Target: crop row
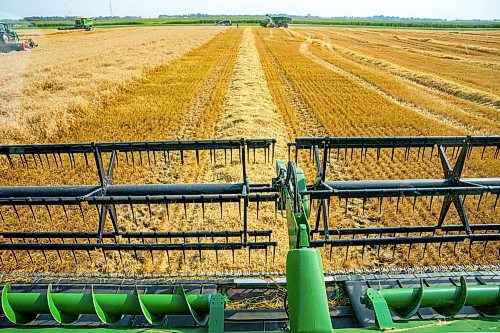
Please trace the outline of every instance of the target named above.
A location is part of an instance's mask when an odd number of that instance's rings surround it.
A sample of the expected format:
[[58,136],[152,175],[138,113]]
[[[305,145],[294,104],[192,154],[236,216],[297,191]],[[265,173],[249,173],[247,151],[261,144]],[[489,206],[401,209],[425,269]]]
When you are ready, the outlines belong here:
[[[301,129],[298,119],[300,113],[296,105],[290,104],[290,100],[287,96],[291,90],[284,89],[283,81],[288,81],[305,102],[301,107],[305,108],[312,119],[317,119],[329,136],[380,136],[403,135],[463,135],[465,131],[428,118],[386,98],[349,77],[338,72],[327,69],[311,59],[304,51],[302,46],[307,40],[292,31],[291,35],[283,31],[275,32],[270,39],[268,33],[259,31],[259,49],[262,58],[273,66],[265,66],[266,73],[274,99],[287,122],[296,126],[299,135],[306,136],[313,134]],[[442,172],[438,157],[421,159],[415,154],[405,162],[398,153],[393,163],[390,154],[382,154],[381,159],[376,158],[374,152],[370,152],[362,162],[359,153],[345,155],[342,151],[339,155],[333,154],[329,171],[329,179],[385,179],[442,177]],[[430,210],[428,198],[417,202],[414,209],[412,203],[406,203],[398,210],[385,208],[379,213],[377,203],[367,204],[367,215],[361,213],[361,202],[350,202],[346,213],[344,213],[344,203],[332,205],[330,219],[331,227],[410,225],[435,223],[439,214],[439,205],[435,205]],[[370,265],[405,263],[409,260],[403,252],[398,250],[399,256],[397,260],[392,260],[384,250],[382,257],[376,260],[373,249],[369,249],[372,253],[363,259],[361,252],[352,251],[343,267],[358,267],[364,263]],[[479,156],[472,155],[468,175],[480,175],[498,172],[498,163],[494,162],[490,164],[479,162]],[[474,220],[487,222],[498,218],[498,212],[487,209],[474,215]],[[438,250],[427,250],[426,264],[443,262]],[[452,213],[446,223],[459,223],[458,217]],[[421,257],[412,256],[412,264],[419,264]],[[338,267],[339,263],[334,261],[331,267]],[[463,256],[464,261],[470,260],[470,256]],[[309,172],[308,178],[313,179]]]
[[[218,35],[202,47],[194,49],[181,58],[165,65],[147,71],[139,78],[108,97],[95,109],[86,111],[72,127],[62,135],[62,142],[163,140],[172,139],[200,139],[213,137],[215,123],[220,112],[242,34],[236,29]],[[34,251],[30,256],[26,253],[18,253],[15,257],[10,253],[2,253],[3,271],[31,271],[39,270],[79,272],[168,272],[170,266],[176,271],[177,265],[169,266],[164,255],[156,254],[153,262],[148,253],[92,253],[87,257],[87,253],[76,253],[76,263],[70,251],[58,253]],[[202,153],[198,167],[194,156],[187,156],[182,166],[178,156],[172,156],[172,160],[167,162],[157,154],[158,163],[150,166],[145,161],[142,167],[138,166],[139,154],[135,153],[135,167],[122,158],[115,172],[115,183],[154,183],[195,182],[208,163],[209,157]],[[29,209],[19,208],[20,220],[12,209],[2,209],[3,217],[1,229],[5,231],[95,231],[98,226],[91,222],[97,221],[96,208],[83,206],[85,219],[80,217],[78,207],[66,207],[66,212],[61,209],[53,209],[51,220],[44,211],[36,210],[37,221],[32,221],[32,214]],[[75,167],[70,167],[67,158],[62,157],[66,167],[58,170],[52,162],[52,167],[44,169],[22,168],[8,169],[8,164],[2,163],[2,185],[35,185],[96,184],[98,180],[93,167],[94,160],[90,158],[88,169],[83,158],[76,158]],[[165,207],[152,207],[150,218],[147,205],[136,208],[134,217],[128,207],[117,205],[121,231],[138,231],[189,230],[196,224],[188,224],[181,207],[172,204],[169,217],[165,212]],[[182,261],[182,255],[172,254],[172,261]],[[105,230],[111,231],[111,224],[108,219]],[[36,265],[30,264],[31,259]]]

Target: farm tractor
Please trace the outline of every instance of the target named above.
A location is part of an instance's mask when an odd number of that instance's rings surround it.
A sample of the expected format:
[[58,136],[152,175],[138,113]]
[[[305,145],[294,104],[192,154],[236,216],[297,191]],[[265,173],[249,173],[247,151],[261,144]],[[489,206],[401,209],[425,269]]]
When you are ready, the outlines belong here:
[[75,18],[75,22],[74,26],[70,27],[59,27],[58,30],[78,30],[93,31],[94,19],[81,16],[82,17],[79,17]]
[[290,23],[292,19],[288,17],[282,16],[271,16],[270,14],[266,14],[266,21],[261,23],[262,28],[263,27],[272,28],[277,28],[281,27],[288,28],[288,24]]
[[26,43],[29,48],[34,48],[38,46],[38,44],[34,42],[31,38],[26,42],[21,42],[19,35],[14,30],[10,29],[9,25],[3,22],[0,22],[0,52],[18,51],[22,51],[24,47],[23,43]]
[[[402,257],[434,255],[461,256],[467,252],[499,259],[500,225],[496,219],[478,222],[476,210],[493,214],[500,195],[500,177],[467,178],[462,171],[470,159],[482,164],[499,158],[500,136],[456,136],[451,137],[321,137],[297,138],[288,144],[288,160],[274,160],[276,139],[247,139],[135,142],[114,142],[0,146],[0,162],[3,169],[29,176],[27,170],[43,168],[54,172],[53,179],[60,173],[76,174],[75,167],[95,174],[95,182],[63,186],[48,184],[0,187],[0,210],[4,227],[0,232],[0,264],[22,260],[25,264],[55,260],[93,261],[97,258],[138,260],[169,260],[173,254],[211,263],[217,268],[221,253],[234,260],[234,252],[243,253],[242,265],[257,251],[259,260],[274,261],[278,245],[286,248],[286,271],[254,273],[223,270],[215,274],[195,273],[148,275],[46,273],[2,274],[0,330],[4,332],[185,332],[213,332],[370,333],[388,331],[411,333],[458,332],[500,332],[500,268],[497,260],[486,266],[446,266],[389,268],[324,271],[323,260],[340,261],[355,251],[359,256],[396,253]],[[115,184],[113,175],[118,168],[144,168],[158,164],[196,167],[201,158],[209,164],[202,168],[229,163],[239,169],[240,180],[236,182],[161,184]],[[389,163],[431,161],[443,172],[432,178],[414,178],[411,172],[403,179],[340,180],[330,175],[332,164],[344,160],[358,159],[359,165],[381,159]],[[204,219],[208,209],[221,219],[231,205],[240,211],[225,230],[214,230],[214,218],[197,223],[199,229],[139,231],[126,229],[139,217],[157,219],[161,209],[165,224],[172,214],[190,226],[188,211],[195,208]],[[351,209],[400,210],[391,226],[372,224],[347,227],[342,223],[350,217],[330,213]],[[271,168],[275,164],[276,176],[267,183],[252,183],[247,175],[248,163],[255,163],[256,157]],[[263,205],[275,219],[274,230],[252,230],[252,219],[262,213]],[[429,214],[422,224],[405,217],[418,202],[417,210],[431,209],[433,201],[440,214]],[[250,300],[271,298],[262,308],[225,306],[239,297]],[[47,231],[18,229],[38,223],[43,226],[53,219],[58,227]],[[285,229],[285,245],[272,240],[273,233],[282,233],[279,228]],[[93,229],[61,231],[75,222]],[[314,175],[308,182],[305,169]],[[17,229],[4,231],[10,225]]]

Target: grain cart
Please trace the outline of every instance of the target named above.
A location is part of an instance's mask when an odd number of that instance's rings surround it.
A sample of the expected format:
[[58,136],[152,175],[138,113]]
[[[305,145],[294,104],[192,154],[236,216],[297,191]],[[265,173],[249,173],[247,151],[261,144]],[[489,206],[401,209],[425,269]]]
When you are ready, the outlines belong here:
[[58,30],[79,30],[92,31],[93,29],[94,19],[81,16],[82,17],[79,17],[75,18],[75,22],[74,26],[70,27],[59,27]]
[[[36,331],[131,332],[336,332],[355,333],[393,330],[397,332],[500,332],[500,268],[497,261],[485,266],[439,266],[416,269],[404,268],[344,271],[323,271],[323,260],[340,261],[352,251],[391,251],[395,253],[432,250],[444,254],[472,252],[489,253],[498,259],[500,232],[498,220],[475,224],[469,203],[475,196],[474,209],[495,211],[500,193],[500,177],[466,178],[462,172],[471,155],[488,161],[499,159],[500,137],[348,137],[298,138],[289,144],[289,161],[274,160],[275,139],[244,139],[188,141],[122,142],[0,146],[0,162],[11,171],[47,168],[57,174],[76,168],[94,169],[97,183],[66,186],[0,186],[0,209],[4,228],[17,220],[22,225],[41,219],[67,218],[66,225],[80,218],[96,229],[84,232],[44,231],[0,231],[1,262],[31,259],[32,266],[52,254],[61,259],[71,255],[76,262],[102,256],[107,260],[130,253],[141,260],[175,252],[197,254],[200,260],[213,260],[216,266],[221,252],[247,251],[249,263],[253,253],[263,250],[265,261],[275,260],[277,243],[271,239],[278,230],[254,230],[249,223],[250,214],[259,216],[259,207],[267,203],[283,214],[282,222],[288,233],[286,272],[247,273],[138,275],[108,274],[3,274],[1,327],[4,332]],[[209,157],[212,163],[228,163],[239,166],[241,180],[233,183],[135,184],[114,184],[114,170],[126,165],[139,168],[176,161],[193,169],[201,159]],[[168,217],[176,206],[182,215],[197,206],[203,217],[208,206],[220,207],[221,218],[225,205],[237,204],[241,217],[235,223],[237,230],[213,231],[211,225],[195,230],[136,232],[125,229],[124,218],[137,219],[139,206],[146,207],[152,219],[154,207],[162,208]],[[442,177],[433,179],[331,180],[328,174],[330,162],[340,159],[359,159],[362,164],[369,155],[387,161],[432,159],[442,167]],[[426,224],[396,223],[392,227],[380,226],[345,228],[332,220],[331,209],[346,206],[346,212],[355,200],[359,208],[371,205],[383,212],[384,204],[398,207],[426,199],[441,207],[437,220],[427,219]],[[283,300],[283,308],[254,309],[224,308],[236,297],[263,297],[273,293]],[[251,183],[247,173],[248,164],[260,154],[267,164],[275,163],[276,177],[267,183]],[[451,207],[458,213],[460,224],[448,224]],[[308,182],[299,162],[314,173],[314,180]]]
[[266,14],[266,21],[261,23],[262,28],[263,27],[272,28],[277,28],[281,27],[288,28],[288,24],[290,23],[292,19],[288,17],[282,16],[271,16],[270,14]]

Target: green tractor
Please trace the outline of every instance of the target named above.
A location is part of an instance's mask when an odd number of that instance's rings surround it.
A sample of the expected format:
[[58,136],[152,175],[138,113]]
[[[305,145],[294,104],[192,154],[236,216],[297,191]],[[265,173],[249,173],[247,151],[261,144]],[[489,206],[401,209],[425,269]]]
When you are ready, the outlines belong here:
[[94,19],[86,17],[80,16],[82,17],[76,17],[74,26],[70,27],[59,27],[58,30],[81,30],[92,31],[93,29]]
[[288,23],[292,20],[290,17],[280,16],[271,16],[270,14],[266,14],[266,21],[261,23],[262,28],[263,27],[272,28],[277,28],[281,27],[288,28]]
[[[15,31],[11,29],[7,23],[0,22],[0,52],[19,51],[23,50],[25,47],[32,48],[39,46],[30,38],[28,42],[21,42],[19,35]],[[23,46],[24,43],[26,43],[26,46]]]
[[0,22],[0,51],[3,52],[7,52],[13,50],[20,50],[19,35],[14,31],[9,28],[8,24],[4,23],[5,22]]

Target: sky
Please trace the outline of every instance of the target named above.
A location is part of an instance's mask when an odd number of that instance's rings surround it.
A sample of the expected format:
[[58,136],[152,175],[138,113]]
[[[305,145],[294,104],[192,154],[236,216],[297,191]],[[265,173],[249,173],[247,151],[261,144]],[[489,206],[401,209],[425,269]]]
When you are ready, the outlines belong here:
[[285,1],[257,0],[138,0],[111,0],[111,9],[109,0],[0,0],[0,18],[20,18],[28,16],[107,16],[111,14],[118,16],[138,16],[155,18],[159,15],[178,15],[194,13],[217,14],[250,14],[285,13],[291,15],[310,15],[326,17],[351,16],[362,17],[377,15],[408,17],[454,19],[481,19],[485,20],[500,19],[500,0],[349,0],[289,0]]

